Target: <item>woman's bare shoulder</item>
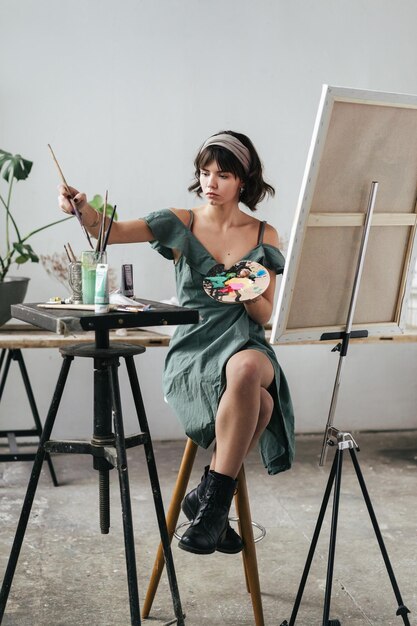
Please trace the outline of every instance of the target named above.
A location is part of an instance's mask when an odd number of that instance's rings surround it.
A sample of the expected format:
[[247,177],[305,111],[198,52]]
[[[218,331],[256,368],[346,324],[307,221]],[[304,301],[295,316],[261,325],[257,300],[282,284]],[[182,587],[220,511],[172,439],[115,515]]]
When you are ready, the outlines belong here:
[[[265,227],[263,238],[264,243],[277,247],[279,247],[279,236],[275,228],[266,222]],[[246,225],[250,225],[250,227],[259,232],[260,226],[263,221],[253,216],[248,214],[244,214],[245,221]]]
[[274,227],[267,223],[265,227],[263,242],[267,244],[277,247],[279,247],[280,243],[280,239],[277,231]]
[[175,214],[177,218],[178,218],[182,221],[184,225],[188,225],[188,224],[190,220],[190,213],[188,209],[180,208],[170,208],[169,210]]

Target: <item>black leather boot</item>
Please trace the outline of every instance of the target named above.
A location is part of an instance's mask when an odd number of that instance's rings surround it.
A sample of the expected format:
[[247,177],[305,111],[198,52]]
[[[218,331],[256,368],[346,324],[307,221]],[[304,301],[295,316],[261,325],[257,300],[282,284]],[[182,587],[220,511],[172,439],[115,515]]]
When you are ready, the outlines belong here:
[[[195,519],[200,505],[201,505],[206,488],[206,481],[209,470],[209,466],[206,466],[199,485],[188,493],[185,497],[182,503],[181,508],[187,519],[191,521]],[[229,522],[227,522],[227,528],[225,538],[221,541],[217,547],[217,551],[229,554],[235,554],[241,552],[243,548],[243,543],[240,536],[231,526]]]
[[183,535],[179,543],[180,548],[187,551],[198,554],[210,554],[214,552],[225,538],[227,527],[229,510],[236,486],[237,481],[228,476],[210,470],[207,475],[206,482],[206,489],[201,503],[198,509],[197,514],[192,523]]

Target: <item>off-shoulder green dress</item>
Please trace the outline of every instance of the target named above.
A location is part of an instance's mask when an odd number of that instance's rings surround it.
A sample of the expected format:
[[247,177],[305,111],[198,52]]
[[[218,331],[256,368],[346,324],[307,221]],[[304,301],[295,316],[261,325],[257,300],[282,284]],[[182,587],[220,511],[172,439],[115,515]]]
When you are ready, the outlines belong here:
[[[200,446],[207,448],[215,437],[215,419],[219,401],[225,388],[225,365],[231,356],[244,349],[255,349],[267,354],[275,370],[275,378],[269,390],[274,400],[274,410],[269,424],[260,439],[259,446],[262,460],[270,475],[290,468],[294,453],[294,426],[293,409],[288,385],[271,346],[266,340],[263,326],[252,320],[247,313],[243,304],[230,304],[219,302],[209,297],[203,289],[203,279],[217,262],[194,235],[191,228],[193,213],[190,211],[190,225],[185,225],[169,208],[151,213],[144,218],[155,238],[150,244],[167,259],[174,260],[172,249],[180,250],[181,255],[175,266],[175,274],[178,300],[181,306],[198,309],[200,316],[200,324],[178,326],[171,341],[164,369],[163,384],[165,397],[182,424],[187,435]],[[260,263],[278,274],[283,272],[284,258],[276,247],[264,243],[261,233],[259,243],[243,257]]]

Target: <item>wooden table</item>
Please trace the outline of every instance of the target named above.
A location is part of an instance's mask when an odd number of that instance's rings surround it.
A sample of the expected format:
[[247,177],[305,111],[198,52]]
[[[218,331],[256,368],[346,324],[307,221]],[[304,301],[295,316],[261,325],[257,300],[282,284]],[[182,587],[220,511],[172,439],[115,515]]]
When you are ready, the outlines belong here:
[[[0,327],[0,349],[56,348],[75,343],[89,343],[94,341],[94,331],[80,332],[76,332],[65,335],[40,329],[28,323],[8,323]],[[171,336],[157,332],[138,328],[131,328],[122,330],[124,331],[110,330],[110,342],[130,343],[134,345],[143,345],[147,347],[156,346],[169,346]]]
[[[94,331],[72,333],[65,335],[40,329],[28,323],[10,322],[0,327],[0,349],[54,348],[58,348],[73,343],[88,343],[94,340]],[[164,334],[162,327],[160,332],[142,328],[136,328],[122,329],[124,331],[110,330],[110,342],[126,342],[135,345],[143,345],[147,347],[165,347],[169,346],[171,338],[170,334]],[[417,342],[417,328],[406,329],[404,335],[373,337],[357,339],[351,339],[351,344],[362,343],[404,343]],[[305,345],[321,345],[325,344],[332,345],[336,341],[324,341],[314,340],[301,342]],[[266,336],[269,341],[271,326],[266,325]],[[291,345],[296,345],[295,341],[279,344],[280,346]]]

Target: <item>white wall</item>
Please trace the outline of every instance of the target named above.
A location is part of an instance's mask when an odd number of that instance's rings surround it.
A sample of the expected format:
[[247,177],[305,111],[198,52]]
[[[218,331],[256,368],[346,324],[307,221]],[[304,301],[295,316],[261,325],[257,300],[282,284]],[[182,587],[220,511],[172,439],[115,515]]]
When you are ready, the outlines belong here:
[[[267,177],[277,187],[277,197],[261,207],[259,214],[278,228],[284,241],[288,241],[322,83],[386,91],[417,93],[417,44],[415,36],[417,5],[413,0],[212,0],[206,3],[201,0],[59,0],[2,0],[0,11],[0,90],[0,147],[35,161],[29,180],[16,185],[13,202],[23,233],[60,216],[56,201],[57,173],[46,146],[51,143],[70,183],[91,195],[109,190],[109,200],[118,204],[120,219],[129,219],[166,206],[193,206],[195,200],[185,191],[193,175],[192,162],[196,149],[208,135],[228,127],[251,135],[263,159]],[[412,373],[416,371],[417,350],[413,344],[351,347],[339,405],[344,427],[380,428],[415,427],[417,392]],[[277,350],[293,390],[298,430],[322,430],[325,422],[338,358],[323,346],[284,346]],[[117,270],[122,262],[134,263],[136,295],[154,299],[168,298],[175,292],[171,267],[146,245],[110,248],[109,261]],[[180,436],[181,432],[161,398],[160,379],[166,349],[150,349],[138,362],[155,438]],[[73,365],[74,393],[65,395],[57,433],[90,434],[90,406],[85,381],[86,363]],[[58,351],[25,352],[38,401],[43,416],[61,363]],[[68,240],[77,252],[86,246],[76,221],[41,233],[31,241],[38,254],[60,253]],[[38,301],[63,292],[61,287],[47,276],[42,266],[26,265],[20,272],[31,277],[27,301]],[[17,390],[12,399],[6,394],[3,405],[9,414],[25,413],[25,401]]]

